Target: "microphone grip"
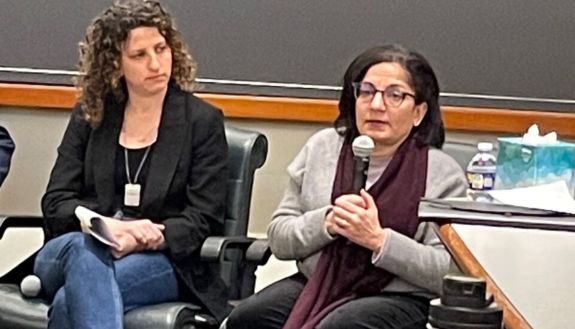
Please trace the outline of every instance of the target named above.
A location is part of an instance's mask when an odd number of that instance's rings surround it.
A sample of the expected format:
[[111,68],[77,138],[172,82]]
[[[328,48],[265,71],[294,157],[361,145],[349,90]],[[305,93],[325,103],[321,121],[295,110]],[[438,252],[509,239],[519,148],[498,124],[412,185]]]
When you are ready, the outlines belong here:
[[349,193],[359,194],[360,192],[365,186],[367,179],[367,173],[369,166],[369,157],[360,157],[354,156],[354,165],[353,178],[352,191]]

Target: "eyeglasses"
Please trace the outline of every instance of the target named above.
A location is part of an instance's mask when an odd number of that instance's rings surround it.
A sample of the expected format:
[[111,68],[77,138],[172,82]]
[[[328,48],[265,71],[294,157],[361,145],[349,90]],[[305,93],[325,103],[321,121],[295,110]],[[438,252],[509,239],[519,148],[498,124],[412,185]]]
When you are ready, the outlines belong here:
[[352,82],[355,97],[358,101],[367,102],[371,102],[377,93],[381,93],[382,95],[383,101],[386,107],[399,107],[403,102],[406,96],[410,96],[415,99],[415,95],[410,93],[404,92],[399,89],[395,86],[389,86],[382,90],[376,88],[372,83],[368,82]]

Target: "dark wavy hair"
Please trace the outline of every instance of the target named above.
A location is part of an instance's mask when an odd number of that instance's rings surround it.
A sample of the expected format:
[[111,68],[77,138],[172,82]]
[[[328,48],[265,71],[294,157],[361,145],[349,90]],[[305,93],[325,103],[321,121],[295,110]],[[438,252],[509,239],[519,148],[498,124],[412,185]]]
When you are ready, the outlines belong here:
[[408,82],[415,92],[415,104],[427,103],[428,109],[420,125],[413,128],[411,133],[422,142],[433,147],[441,148],[445,139],[445,133],[439,105],[439,86],[435,73],[426,59],[418,53],[407,49],[400,45],[393,44],[371,48],[367,50],[355,58],[346,70],[343,81],[343,86],[339,101],[339,114],[334,123],[334,127],[342,135],[353,138],[359,134],[356,123],[355,110],[356,102],[353,90],[352,83],[361,81],[367,72],[373,65],[384,62],[396,63],[400,65],[407,71],[409,78]]
[[121,102],[127,98],[127,91],[124,79],[121,75],[121,57],[123,44],[127,39],[129,31],[138,27],[157,27],[160,33],[165,39],[172,52],[172,74],[171,79],[184,90],[191,90],[194,85],[197,67],[196,63],[190,54],[180,32],[176,29],[174,21],[169,13],[163,8],[159,2],[152,0],[119,0],[96,17],[87,29],[85,37],[79,44],[80,56],[78,66],[80,74],[75,80],[76,87],[80,90],[79,101],[82,107],[85,119],[94,127],[98,127],[104,117],[104,105],[106,97],[113,95]]

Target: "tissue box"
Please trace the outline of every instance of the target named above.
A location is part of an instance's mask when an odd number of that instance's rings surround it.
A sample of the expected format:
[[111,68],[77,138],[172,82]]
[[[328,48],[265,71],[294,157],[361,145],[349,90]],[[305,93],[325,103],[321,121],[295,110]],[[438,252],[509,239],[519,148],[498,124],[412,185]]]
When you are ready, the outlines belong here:
[[543,184],[562,180],[566,182],[572,195],[574,194],[575,184],[575,144],[559,141],[555,143],[535,145],[524,144],[521,137],[516,138],[498,138],[499,146],[495,184],[495,189],[505,189]]

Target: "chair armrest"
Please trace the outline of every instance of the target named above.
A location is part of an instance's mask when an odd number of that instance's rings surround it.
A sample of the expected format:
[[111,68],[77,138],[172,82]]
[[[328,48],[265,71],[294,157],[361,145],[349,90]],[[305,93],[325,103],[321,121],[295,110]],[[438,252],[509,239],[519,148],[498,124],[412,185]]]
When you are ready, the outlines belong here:
[[213,236],[207,238],[202,246],[200,253],[201,259],[212,262],[221,262],[225,256],[225,252],[229,249],[233,248],[242,250],[245,256],[245,260],[250,263],[255,263],[256,266],[265,265],[271,256],[271,250],[267,239],[256,239],[243,236],[232,237],[220,236]]
[[229,248],[236,248],[240,249],[244,251],[248,249],[251,244],[255,239],[242,236],[212,236],[207,238],[204,242],[200,251],[200,255],[202,260],[213,262],[218,262],[222,261],[225,255],[225,251]]
[[[3,263],[0,269],[0,282],[5,283],[10,283],[19,284],[24,277],[32,272],[35,256],[37,252],[45,242],[44,234],[40,237],[34,234],[32,239],[25,238],[26,247],[21,248],[14,254],[15,258],[11,261],[7,263]],[[43,218],[36,216],[12,216],[0,215],[0,240],[10,239],[10,236],[4,234],[8,229],[15,228],[31,228],[35,230],[43,228]],[[6,253],[5,249],[0,252]],[[14,240],[9,240],[13,242]]]
[[259,240],[242,236],[216,236],[207,238],[202,247],[200,254],[202,260],[219,264],[219,271],[223,281],[230,289],[230,298],[239,300],[247,297],[253,294],[255,285],[256,278],[255,274],[257,267],[266,263],[271,254],[271,249],[269,248],[267,240]]
[[246,259],[248,262],[252,262],[259,266],[261,265],[265,265],[269,259],[272,253],[269,245],[269,241],[266,239],[260,239],[253,241],[246,251]]
[[19,227],[38,227],[43,228],[43,218],[38,216],[10,216],[0,215],[0,239],[2,238],[5,232],[8,228]]
[[190,328],[217,328],[218,322],[212,317],[202,313],[202,309],[198,306],[193,304],[177,302],[165,303],[140,307],[126,313],[124,317],[124,327],[127,329],[167,329]]

